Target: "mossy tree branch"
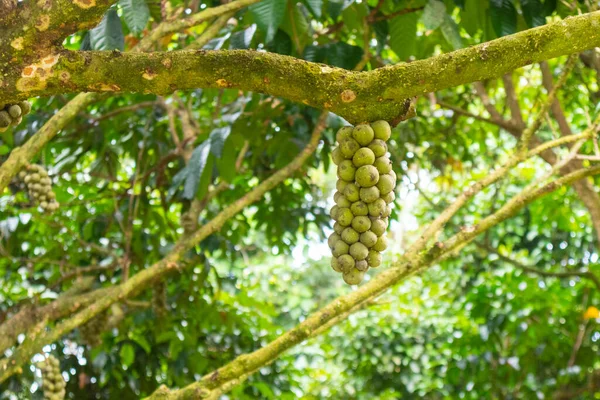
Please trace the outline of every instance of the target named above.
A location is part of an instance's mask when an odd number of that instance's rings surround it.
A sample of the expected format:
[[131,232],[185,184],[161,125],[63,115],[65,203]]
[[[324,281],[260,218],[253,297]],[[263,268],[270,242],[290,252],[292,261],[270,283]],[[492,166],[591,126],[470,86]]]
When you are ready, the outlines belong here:
[[25,65],[9,72],[4,79],[4,89],[0,94],[0,101],[14,101],[30,97],[87,91],[136,92],[167,94],[179,89],[226,87],[269,94],[331,111],[354,123],[382,119],[393,121],[404,114],[407,99],[417,95],[479,80],[500,76],[521,66],[566,54],[570,54],[600,45],[600,12],[593,12],[500,38],[483,44],[426,59],[365,72],[354,72],[270,53],[253,51],[179,51],[144,54],[105,52],[80,52],[62,51],[56,54],[40,77]]

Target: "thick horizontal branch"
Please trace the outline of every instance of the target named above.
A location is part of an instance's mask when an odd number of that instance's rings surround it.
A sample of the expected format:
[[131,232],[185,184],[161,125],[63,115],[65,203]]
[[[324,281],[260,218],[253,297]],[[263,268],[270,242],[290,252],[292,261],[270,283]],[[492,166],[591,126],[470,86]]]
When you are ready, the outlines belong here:
[[112,52],[61,52],[34,65],[24,66],[18,71],[12,71],[4,78],[4,87],[0,94],[0,101],[13,101],[32,97],[85,91],[144,92],[167,94],[179,89],[206,88],[234,88],[270,94],[334,112],[353,123],[378,119],[395,120],[405,114],[408,98],[425,93],[501,75],[521,66],[566,54],[570,54],[600,45],[600,12],[594,12],[504,37],[472,47],[423,60],[386,67],[367,72],[354,72],[271,53],[245,50],[229,51],[182,51],[141,54]]

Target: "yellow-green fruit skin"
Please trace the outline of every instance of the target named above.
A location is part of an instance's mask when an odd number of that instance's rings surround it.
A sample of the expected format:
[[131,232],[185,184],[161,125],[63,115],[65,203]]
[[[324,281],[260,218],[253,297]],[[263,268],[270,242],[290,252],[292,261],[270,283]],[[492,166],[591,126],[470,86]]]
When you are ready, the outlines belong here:
[[367,146],[374,139],[375,135],[374,131],[372,127],[366,124],[356,125],[352,132],[352,137],[357,141],[360,146]]
[[343,274],[343,278],[346,283],[350,285],[357,285],[361,283],[364,278],[364,276],[365,272],[359,271],[355,268],[352,269],[352,270],[348,272]]
[[337,265],[340,269],[342,272],[346,272],[350,271],[354,268],[355,262],[355,260],[349,254],[345,254],[338,257],[337,258]]
[[374,186],[378,183],[379,179],[379,173],[376,167],[372,165],[364,165],[359,167],[355,172],[356,183],[362,187],[365,188]]
[[354,155],[352,161],[355,167],[360,167],[368,165],[372,165],[375,161],[375,155],[371,149],[363,147],[358,150]]
[[376,139],[380,139],[387,142],[391,136],[391,129],[390,124],[385,121],[382,120],[371,123],[371,126],[374,132],[374,136]]

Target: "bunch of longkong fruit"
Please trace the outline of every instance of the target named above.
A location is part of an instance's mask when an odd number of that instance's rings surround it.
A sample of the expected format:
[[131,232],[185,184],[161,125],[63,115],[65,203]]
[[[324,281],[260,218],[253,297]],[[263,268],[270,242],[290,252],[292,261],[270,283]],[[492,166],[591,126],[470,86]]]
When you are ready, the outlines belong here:
[[59,361],[58,359],[51,355],[43,361],[38,364],[38,366],[42,372],[42,387],[44,394],[44,400],[62,400],[65,398],[66,390],[66,383],[61,373]]
[[388,156],[386,143],[391,135],[391,126],[385,121],[377,121],[370,124],[361,124],[354,127],[348,126],[342,127],[336,134],[337,146],[332,153],[332,158],[337,167],[337,191],[334,196],[335,205],[331,208],[330,217],[335,220],[334,229],[328,240],[328,244],[332,251],[331,265],[334,270],[343,274],[343,279],[347,284],[354,285],[361,283],[367,270],[378,267],[382,261],[382,253],[387,247],[386,231],[392,203],[395,197],[394,190],[396,183],[396,175],[392,169],[392,164]]
[[0,104],[0,132],[4,132],[11,126],[15,126],[20,124],[22,120],[23,116],[27,115],[31,110],[31,105],[27,101],[23,101],[15,104]]
[[44,167],[40,165],[30,164],[18,174],[18,178],[24,183],[27,188],[28,193],[31,199],[35,201],[44,211],[50,213],[55,211],[59,208],[59,204],[56,200],[56,196],[52,189],[52,181]]

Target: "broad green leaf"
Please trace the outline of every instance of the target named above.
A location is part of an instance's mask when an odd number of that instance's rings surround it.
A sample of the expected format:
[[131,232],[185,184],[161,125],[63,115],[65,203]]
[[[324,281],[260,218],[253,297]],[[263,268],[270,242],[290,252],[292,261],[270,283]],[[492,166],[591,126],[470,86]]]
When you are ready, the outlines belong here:
[[208,158],[210,154],[210,141],[204,141],[194,150],[186,168],[188,172],[185,182],[184,187],[183,197],[187,199],[192,199],[196,194],[201,176],[207,164]]
[[438,0],[429,0],[423,11],[423,23],[426,29],[431,30],[436,29],[441,26],[445,19],[446,15],[446,7],[444,3]]
[[307,46],[304,53],[304,58],[310,61],[323,63],[347,69],[353,69],[362,57],[363,49],[357,46],[353,46],[343,42],[339,43],[332,43],[322,46]]
[[390,33],[389,43],[391,48],[401,60],[406,60],[411,56],[415,54],[416,48],[416,42],[417,24],[419,17],[419,13],[415,12],[394,17],[389,23]]
[[119,4],[123,10],[123,17],[130,31],[136,34],[141,32],[146,26],[150,17],[150,12],[145,0],[119,0]]
[[459,32],[459,28],[453,19],[448,15],[446,15],[444,21],[441,25],[441,30],[444,37],[451,45],[455,49],[459,49],[463,47],[463,42]]
[[512,34],[516,32],[517,20],[517,12],[512,0],[490,0],[490,6],[491,18],[494,30],[498,36],[504,36]]
[[526,22],[529,27],[534,27],[543,25],[546,23],[544,5],[540,0],[520,0],[521,8],[523,12],[523,16]]
[[128,343],[125,343],[121,348],[119,353],[121,361],[122,364],[127,367],[131,366],[131,365],[135,359],[135,351],[132,345]]
[[83,51],[87,51],[92,50],[90,39],[90,33],[88,32],[86,32],[81,42],[80,46],[80,50]]
[[488,20],[487,11],[490,5],[486,2],[482,2],[479,0],[466,0],[464,7],[460,14],[461,18],[461,25],[469,35],[474,36],[479,31],[485,31],[485,25]]
[[198,200],[204,198],[208,191],[209,186],[212,181],[213,176],[214,162],[215,157],[213,154],[209,154],[207,160],[205,167],[202,171],[199,182],[198,183],[198,187],[195,195]]
[[303,2],[314,17],[319,18],[322,16],[323,0],[303,0]]
[[286,55],[290,55],[293,47],[292,40],[288,34],[281,30],[278,30],[273,40],[268,47],[270,51],[280,54]]
[[265,32],[266,37],[265,42],[270,43],[273,39],[278,29],[283,20],[285,13],[287,0],[264,0],[260,2],[252,5],[249,8],[249,9],[254,18],[259,29]]
[[297,52],[301,54],[304,48],[311,38],[309,34],[309,23],[299,7],[289,5],[293,3],[289,3],[285,15],[285,17],[281,26],[281,29],[289,35],[293,43],[297,48]]
[[150,14],[153,19],[158,22],[162,21],[161,4],[161,0],[146,0],[146,3],[148,7],[149,11]]
[[248,49],[250,46],[255,33],[257,28],[256,24],[252,24],[251,26],[241,31],[236,32],[232,34],[229,40],[229,49]]
[[384,20],[375,22],[372,26],[373,31],[375,32],[375,36],[377,40],[377,52],[379,55],[387,43],[388,39],[389,31],[389,26],[387,20]]
[[124,38],[120,19],[115,9],[109,9],[98,26],[89,31],[91,48],[94,50],[117,50],[124,51]]
[[326,15],[327,15],[335,21],[341,14],[344,9],[353,3],[342,0],[329,0],[327,3],[326,8],[327,10]]
[[232,126],[228,125],[223,127],[217,128],[212,131],[209,136],[210,146],[210,152],[218,158],[221,157],[225,141],[231,133],[231,127]]

